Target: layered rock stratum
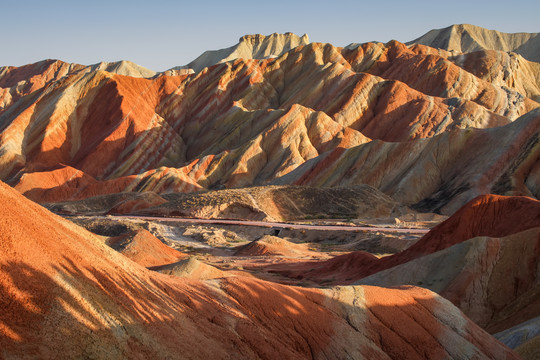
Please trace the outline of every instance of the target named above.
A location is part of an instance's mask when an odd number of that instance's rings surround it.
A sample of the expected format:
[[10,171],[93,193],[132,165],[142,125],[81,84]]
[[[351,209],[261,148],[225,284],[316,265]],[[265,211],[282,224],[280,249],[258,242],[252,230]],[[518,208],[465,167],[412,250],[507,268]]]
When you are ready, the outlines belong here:
[[157,75],[127,63],[89,66],[51,61],[0,70],[0,90],[3,106],[0,110],[0,177],[32,199],[43,203],[82,199],[98,195],[125,192],[183,192],[273,184],[291,184],[317,186],[339,186],[365,183],[418,210],[450,214],[479,194],[523,195],[539,197],[539,172],[538,153],[540,77],[539,64],[502,50],[481,50],[471,53],[458,53],[417,44],[409,46],[398,42],[354,44],[341,49],[330,44],[309,43],[306,37],[284,34],[246,36],[221,55],[207,54],[202,69],[193,73],[168,71]]
[[493,334],[499,332],[540,316],[540,281],[540,201],[525,197],[503,197],[490,195],[479,197],[470,202],[407,249],[393,255],[380,258],[362,251],[353,252],[324,261],[270,266],[273,271],[295,278],[308,279],[323,284],[373,284],[389,287],[405,284],[425,287],[440,294],[452,302],[477,323]]
[[[373,359],[514,359],[518,356],[490,333],[526,357],[534,358],[538,342],[540,231],[540,94],[537,34],[503,34],[467,25],[432,32],[408,45],[399,42],[354,44],[342,48],[290,34],[246,35],[230,48],[207,52],[186,66],[157,73],[126,61],[85,66],[51,59],[22,67],[0,67],[0,181],[0,197],[0,358],[171,358],[306,359],[364,358]],[[339,235],[333,242],[353,242],[330,248],[330,237],[308,230],[282,231],[306,239],[319,239],[317,244],[267,234],[270,229],[250,229],[250,240],[228,229],[172,226],[179,221],[83,217],[72,218],[96,234],[48,212],[31,199],[64,214],[128,214],[285,221],[325,218],[334,223],[339,219],[403,218],[436,217],[431,212],[453,215],[423,236]],[[401,243],[389,257],[381,253],[384,238]],[[189,235],[195,234],[202,240],[197,245]],[[317,288],[287,286],[316,284]]]
[[0,274],[0,354],[6,358],[163,358],[181,356],[192,358],[269,358],[281,357],[290,359],[355,357],[403,359],[432,358],[472,358],[517,359],[515,354],[476,325],[446,300],[428,290],[417,288],[388,289],[365,286],[333,288],[325,290],[295,288],[242,277],[228,277],[204,282],[159,274],[144,268],[106,246],[101,239],[81,228],[52,214],[0,182],[0,266],[2,270]]

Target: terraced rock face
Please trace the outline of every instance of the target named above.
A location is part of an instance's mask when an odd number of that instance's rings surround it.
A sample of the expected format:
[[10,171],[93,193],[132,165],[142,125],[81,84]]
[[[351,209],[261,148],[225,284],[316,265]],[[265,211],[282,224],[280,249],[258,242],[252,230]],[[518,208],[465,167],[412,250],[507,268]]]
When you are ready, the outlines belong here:
[[[151,78],[128,76],[117,74],[148,75],[145,71],[124,65],[80,69],[74,65],[59,63],[2,71],[7,93],[11,94],[23,78],[18,95],[6,101],[0,116],[0,177],[37,202],[53,202],[127,191],[184,192],[224,187],[231,188],[272,183],[329,186],[367,183],[395,197],[399,201],[423,210],[451,213],[476,195],[489,192],[538,196],[538,110],[538,66],[515,56],[489,52],[458,55],[420,45],[408,47],[399,42],[373,43],[337,48],[330,44],[312,43],[289,34],[284,37],[278,35],[245,37],[230,55],[231,60],[182,76],[170,71]],[[504,76],[491,73],[486,69],[500,69]],[[250,43],[251,51],[239,51]],[[505,125],[505,130],[486,129]],[[480,168],[472,173],[475,161]]]
[[242,277],[230,277],[204,282],[163,275],[147,270],[109,248],[93,234],[53,215],[0,182],[0,268],[0,307],[0,344],[2,357],[11,358],[89,357],[94,358],[156,358],[175,357],[180,353],[189,358],[273,358],[278,357],[294,359],[354,357],[404,359],[431,358],[472,358],[517,359],[516,355],[469,320],[450,303],[430,291],[419,288],[387,289],[366,286],[333,288],[328,290],[295,288]]

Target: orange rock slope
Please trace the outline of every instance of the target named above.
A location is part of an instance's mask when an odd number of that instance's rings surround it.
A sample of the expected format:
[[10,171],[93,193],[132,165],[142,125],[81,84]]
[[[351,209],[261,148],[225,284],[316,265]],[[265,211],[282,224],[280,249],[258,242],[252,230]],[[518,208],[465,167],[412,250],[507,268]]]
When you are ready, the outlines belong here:
[[504,330],[540,315],[540,304],[538,300],[540,293],[538,265],[540,261],[540,201],[524,197],[505,197],[491,195],[481,196],[470,202],[447,220],[434,228],[416,243],[402,252],[379,259],[370,254],[359,251],[336,257],[326,261],[294,264],[271,265],[270,270],[290,277],[305,279],[327,284],[348,284],[352,283],[384,286],[413,285],[421,286],[437,292],[455,304],[477,323],[492,333]]
[[[448,161],[460,161],[462,154],[477,154],[478,145],[491,152],[501,136],[486,130],[478,131],[490,139],[484,143],[466,141],[474,132],[459,129],[500,127],[520,118],[519,123],[536,121],[530,112],[540,105],[535,101],[540,93],[537,78],[538,66],[525,60],[497,62],[499,70],[509,74],[501,78],[485,71],[495,67],[493,59],[504,55],[465,55],[462,59],[443,51],[419,45],[408,47],[399,42],[373,43],[337,48],[330,44],[312,43],[293,47],[295,43],[276,37],[283,46],[276,58],[254,59],[237,58],[191,74],[177,75],[172,71],[149,78],[121,75],[128,74],[140,76],[144,71],[120,71],[121,66],[80,68],[67,64],[55,63],[46,67],[11,68],[0,71],[0,87],[9,93],[17,80],[26,81],[31,87],[5,103],[0,118],[0,177],[32,199],[42,202],[53,202],[124,191],[186,192],[217,187],[239,187],[279,181],[329,185],[365,182],[398,197],[408,205],[428,201],[439,192],[454,185],[443,182],[457,172]],[[405,165],[418,155],[436,173],[419,182],[406,197],[399,182],[416,177],[415,170]],[[514,163],[523,160],[516,147],[501,157],[481,159],[488,167],[513,175]],[[499,189],[499,193],[528,189],[536,196],[539,179],[529,177],[512,181]],[[396,170],[380,178],[358,149],[380,156],[378,163]],[[537,135],[538,129],[531,124],[527,129],[516,126],[514,135],[524,141]],[[324,170],[341,168],[344,155],[353,161],[355,168],[336,172],[329,180]],[[479,193],[490,192],[484,179],[474,179],[469,186]],[[448,211],[455,210],[477,193],[459,197]],[[412,151],[410,158],[397,161],[393,149],[404,156]],[[445,136],[460,137],[450,146],[445,143]],[[53,65],[61,70],[42,75]],[[437,210],[437,206],[420,205],[428,210]],[[318,170],[304,180],[311,169]]]
[[424,287],[436,292],[456,305],[476,323],[491,333],[507,329],[540,315],[540,287],[536,284],[540,278],[535,267],[540,263],[540,227],[499,238],[483,237],[476,237],[432,254],[421,257],[361,279],[356,283],[365,285],[374,284],[386,287],[409,284]]
[[0,184],[0,308],[0,345],[2,357],[11,358],[163,358],[181,356],[192,358],[287,358],[292,359],[315,358],[390,358],[395,359],[470,358],[517,359],[516,355],[469,320],[450,303],[430,291],[418,288],[387,289],[365,286],[333,288],[327,290],[294,288],[246,278],[232,277],[203,282],[163,275],[145,269],[109,248],[92,234],[54,215],[26,199],[4,184]]
[[452,214],[469,201],[481,194],[518,195],[540,198],[540,110],[534,110],[506,126],[490,129],[471,129],[450,131],[432,138],[400,143],[388,143],[376,141],[347,149],[337,149],[322,155],[299,167],[276,182],[281,183],[294,183],[299,185],[326,186],[347,185],[357,183],[365,183],[376,187],[400,202],[421,211],[440,212],[446,214]]
[[171,248],[162,242],[145,229],[128,232],[119,236],[111,238],[106,243],[114,249],[135,262],[145,267],[150,267],[167,265],[187,257],[188,256],[176,250]]
[[[490,195],[478,196],[467,204],[445,221],[438,225],[410,247],[394,255],[384,257],[380,259],[370,254],[360,251],[342,255],[326,261],[300,264],[297,269],[275,270],[291,276],[298,277],[304,277],[320,281],[333,279],[333,283],[349,283],[392,267],[403,264],[426,255],[432,254],[478,236],[501,238],[528,230],[540,227],[540,201],[525,197],[510,197]],[[283,265],[287,267],[291,265]]]

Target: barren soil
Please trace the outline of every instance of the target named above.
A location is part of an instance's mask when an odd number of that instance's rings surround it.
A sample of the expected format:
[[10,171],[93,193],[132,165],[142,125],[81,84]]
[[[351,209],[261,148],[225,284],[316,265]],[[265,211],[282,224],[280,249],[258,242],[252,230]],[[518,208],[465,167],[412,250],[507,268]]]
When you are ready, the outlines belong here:
[[[336,256],[356,251],[365,251],[379,257],[397,253],[414,244],[424,234],[411,232],[395,232],[391,230],[399,225],[406,225],[414,229],[427,229],[434,221],[403,222],[397,223],[383,220],[373,221],[373,225],[362,221],[360,225],[387,226],[389,231],[349,230],[318,230],[287,228],[279,229],[270,227],[217,224],[200,224],[169,221],[108,217],[79,216],[68,219],[105,238],[113,238],[139,230],[146,230],[166,244],[175,249],[202,263],[227,272],[247,274],[263,279],[281,283],[305,286],[319,286],[314,283],[285,277],[268,271],[268,265],[304,262],[318,260],[326,260]],[[332,225],[333,227],[341,225],[359,225],[352,222],[321,220],[299,222],[311,225]],[[257,244],[257,250],[252,249]]]

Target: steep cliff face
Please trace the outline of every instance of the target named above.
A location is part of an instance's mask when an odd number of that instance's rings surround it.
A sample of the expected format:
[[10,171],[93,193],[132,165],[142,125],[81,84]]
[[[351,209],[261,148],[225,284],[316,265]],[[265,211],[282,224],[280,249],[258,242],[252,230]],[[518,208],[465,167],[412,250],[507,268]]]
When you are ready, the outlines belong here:
[[[119,75],[102,69],[123,72],[136,67],[129,63],[81,68],[61,63],[47,66],[61,69],[53,76],[40,73],[37,66],[13,70],[2,78],[9,93],[22,80],[29,88],[7,102],[0,116],[0,177],[36,201],[61,201],[121,191],[186,192],[205,189],[282,183],[327,186],[367,183],[421,210],[451,212],[478,194],[486,193],[538,195],[537,146],[538,103],[534,101],[538,96],[537,65],[515,56],[496,52],[485,52],[458,56],[422,45],[408,47],[398,42],[364,44],[338,48],[329,44],[311,43],[286,33],[282,35],[243,37],[240,42],[264,59],[240,58],[181,75],[168,72],[150,78]],[[487,71],[498,67],[508,75]],[[146,75],[139,68],[132,75]]]

